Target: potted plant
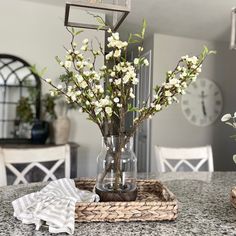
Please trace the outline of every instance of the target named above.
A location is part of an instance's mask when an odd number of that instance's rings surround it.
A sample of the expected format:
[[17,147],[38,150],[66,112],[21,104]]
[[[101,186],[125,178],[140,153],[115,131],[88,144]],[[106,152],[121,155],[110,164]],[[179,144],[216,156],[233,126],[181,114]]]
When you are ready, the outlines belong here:
[[33,110],[31,106],[30,99],[27,97],[21,97],[16,107],[16,122],[14,123],[18,124],[18,128],[16,132],[16,136],[22,138],[30,138],[30,134],[32,125],[34,118]]
[[[232,115],[228,113],[222,116],[221,121],[227,125],[228,125],[234,128],[235,130],[236,128],[236,112]],[[234,155],[233,156],[233,160],[236,164],[236,154]],[[230,137],[234,139],[235,141],[236,139],[236,135],[231,135]]]
[[[68,75],[68,79],[62,80],[60,84],[54,84],[51,79],[45,79],[53,88],[50,94],[57,96],[62,95],[66,98],[68,103],[75,104],[80,107],[80,111],[88,114],[88,119],[95,123],[100,130],[103,137],[103,148],[97,159],[97,172],[96,191],[100,196],[102,201],[126,201],[135,200],[137,194],[136,181],[136,158],[132,150],[132,138],[136,130],[144,120],[149,119],[155,114],[159,112],[174,102],[178,102],[177,96],[184,94],[186,89],[193,80],[194,82],[201,71],[202,64],[205,59],[211,52],[205,47],[200,55],[191,57],[187,56],[183,56],[172,71],[167,71],[165,83],[160,86],[155,86],[155,95],[148,98],[141,108],[135,107],[133,101],[135,98],[134,88],[140,82],[137,77],[140,66],[148,66],[149,62],[142,56],[144,35],[145,33],[146,24],[145,20],[140,34],[131,34],[127,42],[120,40],[119,33],[108,30],[107,46],[109,50],[106,54],[98,41],[98,49],[94,49],[93,44],[90,45],[88,39],[84,39],[80,47],[75,41],[76,36],[82,32],[74,29],[67,29],[71,36],[70,48],[66,49],[65,61],[57,57],[58,62]],[[138,56],[131,61],[127,60],[128,48],[131,44],[137,44]],[[130,128],[126,128],[126,117],[130,112],[135,112],[135,117]],[[97,69],[95,65],[98,56],[105,56],[105,63],[101,68]]]

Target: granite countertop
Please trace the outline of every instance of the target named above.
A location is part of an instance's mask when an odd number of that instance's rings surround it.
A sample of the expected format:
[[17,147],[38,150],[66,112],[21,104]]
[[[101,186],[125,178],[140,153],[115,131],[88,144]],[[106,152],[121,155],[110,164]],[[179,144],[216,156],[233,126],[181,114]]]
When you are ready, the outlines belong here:
[[[229,193],[232,187],[236,185],[236,172],[218,172],[210,173],[204,172],[202,173],[167,173],[159,175],[140,175],[139,178],[154,178],[158,177],[176,195],[179,202],[179,212],[177,220],[173,222],[128,222],[114,223],[76,223],[75,235],[92,236],[92,235],[113,236],[123,235],[127,236],[132,235],[179,235],[183,236],[188,235],[236,235],[236,210],[231,205],[229,201]],[[40,231],[35,231],[33,225],[26,225],[17,220],[13,216],[13,211],[11,203],[14,199],[24,195],[42,189],[43,183],[25,185],[9,186],[0,188],[0,236],[31,236],[54,235],[49,233],[47,228],[41,228]],[[60,235],[67,235],[65,234],[57,234]]]

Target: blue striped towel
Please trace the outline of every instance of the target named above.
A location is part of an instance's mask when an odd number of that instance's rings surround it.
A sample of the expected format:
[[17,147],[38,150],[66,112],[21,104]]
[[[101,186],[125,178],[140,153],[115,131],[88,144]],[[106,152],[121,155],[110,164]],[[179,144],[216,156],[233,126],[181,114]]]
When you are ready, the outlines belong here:
[[35,224],[37,230],[39,230],[42,224],[46,223],[49,227],[49,232],[54,233],[58,233],[65,232],[69,234],[74,234],[75,206],[76,202],[98,202],[100,197],[96,194],[85,190],[80,190],[77,188],[75,186],[74,180],[64,178],[51,182],[46,186],[41,191],[29,194],[15,200],[12,203],[14,210],[14,216],[21,221],[26,224]]

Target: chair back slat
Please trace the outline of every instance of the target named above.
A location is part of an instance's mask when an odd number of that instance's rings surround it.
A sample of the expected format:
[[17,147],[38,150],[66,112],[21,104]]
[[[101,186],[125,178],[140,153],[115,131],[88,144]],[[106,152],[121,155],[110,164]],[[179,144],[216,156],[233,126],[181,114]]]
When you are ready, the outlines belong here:
[[[189,168],[191,172],[192,171],[197,172],[206,164],[207,164],[208,171],[214,171],[212,150],[211,146],[207,146],[190,148],[175,148],[163,147],[155,146],[156,159],[157,163],[157,168],[159,172],[166,172],[167,170],[175,172],[181,170],[181,167],[185,166]],[[194,160],[195,164],[192,163]]]
[[[36,167],[42,171],[45,175],[43,182],[50,180],[56,180],[55,171],[63,164],[65,164],[65,177],[70,178],[70,145],[61,145],[63,146],[51,147],[40,148],[24,149],[20,149],[0,148],[0,186],[8,185],[7,184],[6,168],[11,171],[11,173],[15,175],[16,178],[13,184],[28,183],[28,182],[25,176],[34,168]],[[22,171],[18,170],[14,165],[17,164],[27,164]],[[48,168],[43,164],[46,162],[51,162],[55,162],[52,167]]]

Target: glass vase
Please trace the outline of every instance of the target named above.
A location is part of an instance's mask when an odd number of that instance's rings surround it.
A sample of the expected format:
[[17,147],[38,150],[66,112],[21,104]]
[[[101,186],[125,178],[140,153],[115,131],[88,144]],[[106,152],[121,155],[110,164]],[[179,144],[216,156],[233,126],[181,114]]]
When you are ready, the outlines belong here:
[[103,138],[102,149],[100,153],[97,158],[97,172],[96,189],[96,193],[99,194],[101,201],[133,201],[136,199],[137,195],[136,177],[137,173],[137,159],[133,151],[133,139],[131,138],[116,136],[111,136]]

